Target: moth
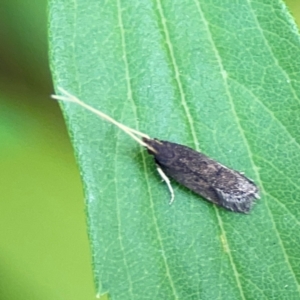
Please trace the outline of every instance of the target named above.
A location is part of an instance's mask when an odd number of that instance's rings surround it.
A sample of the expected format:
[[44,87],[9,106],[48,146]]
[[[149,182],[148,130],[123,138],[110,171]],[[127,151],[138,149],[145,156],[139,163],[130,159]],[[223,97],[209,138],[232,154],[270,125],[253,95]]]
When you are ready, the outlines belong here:
[[225,166],[213,159],[186,146],[149,137],[148,135],[133,129],[122,124],[100,111],[88,105],[63,89],[58,88],[62,95],[52,95],[53,99],[76,103],[118,127],[147,149],[148,153],[154,157],[158,172],[167,185],[171,194],[170,205],[174,199],[174,192],[170,182],[169,177],[211,202],[232,211],[242,213],[249,213],[254,201],[259,198],[259,191],[254,182],[241,173]]

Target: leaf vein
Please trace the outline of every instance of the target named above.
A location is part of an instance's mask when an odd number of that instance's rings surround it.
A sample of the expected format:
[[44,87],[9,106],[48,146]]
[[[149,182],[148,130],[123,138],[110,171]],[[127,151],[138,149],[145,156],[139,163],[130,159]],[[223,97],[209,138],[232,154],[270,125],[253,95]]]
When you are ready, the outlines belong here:
[[[166,272],[166,276],[170,283],[171,288],[176,299],[178,298],[175,286],[171,275],[167,257],[165,253],[164,245],[161,233],[159,229],[158,223],[157,219],[155,215],[154,208],[153,196],[151,192],[150,184],[147,172],[145,153],[144,151],[141,151],[142,158],[145,177],[148,191],[149,197],[151,204],[150,206],[155,229],[159,244],[161,249],[162,257],[164,265]],[[131,101],[134,112],[136,122],[136,126],[137,130],[139,130],[136,106],[134,102],[131,82],[130,77],[130,70],[127,55],[126,43],[124,27],[121,12],[122,12],[120,0],[117,0],[118,12],[119,25],[121,34],[122,47],[123,51],[123,59],[125,67],[125,72],[127,87],[127,98]]]
[[[201,19],[202,20],[208,34],[208,38],[209,40],[216,57],[219,67],[225,83],[225,88],[229,99],[232,97],[229,93],[226,78],[226,73],[223,67],[223,65],[219,53],[213,40],[212,34],[208,23],[205,18],[203,11],[200,4],[200,1],[194,0],[194,2],[197,8],[197,10]],[[231,252],[226,234],[220,214],[217,207],[215,205],[214,207],[219,226],[222,233],[223,239],[223,243],[224,241],[227,245],[228,251],[227,251],[230,263],[236,280],[237,286],[239,290],[241,298],[244,300],[246,300],[242,286],[236,266],[232,255]]]
[[238,80],[231,77],[229,79],[235,82],[241,87],[249,93],[250,93],[254,100],[262,106],[265,110],[271,116],[273,120],[275,120],[278,125],[284,130],[286,134],[297,147],[300,151],[300,145],[292,135],[288,129],[276,116],[259,98],[247,87],[239,82]]
[[159,12],[165,38],[169,52],[172,65],[175,76],[175,78],[179,92],[180,96],[181,103],[184,109],[188,122],[191,131],[192,137],[196,147],[199,148],[199,144],[194,124],[194,121],[191,115],[186,99],[186,97],[183,86],[180,76],[179,68],[175,57],[175,53],[173,47],[170,36],[166,18],[165,18],[161,0],[157,0],[157,7]]
[[[269,51],[270,53],[270,57],[272,57],[274,61],[275,64],[281,69],[282,73],[288,82],[291,82],[292,80],[289,75],[285,70],[280,64],[273,51],[271,46],[268,42],[268,40],[265,36],[264,33],[264,29],[261,27],[256,15],[255,16],[254,10],[251,4],[251,0],[247,0],[248,3],[250,8],[249,11],[252,12],[252,16],[254,21],[257,26],[259,32],[261,33],[262,39],[264,41],[265,45]],[[289,85],[291,91],[294,97],[294,99],[297,99],[300,104],[300,100],[295,90],[292,85]]]

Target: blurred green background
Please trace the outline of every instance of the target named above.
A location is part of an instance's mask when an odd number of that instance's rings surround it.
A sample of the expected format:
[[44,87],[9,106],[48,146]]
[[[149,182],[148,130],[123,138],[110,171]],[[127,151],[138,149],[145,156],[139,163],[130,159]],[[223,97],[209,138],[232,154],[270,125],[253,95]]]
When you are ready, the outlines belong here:
[[[90,253],[85,220],[83,195],[79,175],[62,116],[57,103],[49,98],[53,91],[48,63],[47,50],[47,0],[34,1],[5,0],[1,2],[0,19],[0,168],[0,193],[1,197],[0,220],[0,300],[16,300],[20,299],[43,300],[95,299]],[[290,0],[286,1],[299,25],[300,17],[300,0]]]

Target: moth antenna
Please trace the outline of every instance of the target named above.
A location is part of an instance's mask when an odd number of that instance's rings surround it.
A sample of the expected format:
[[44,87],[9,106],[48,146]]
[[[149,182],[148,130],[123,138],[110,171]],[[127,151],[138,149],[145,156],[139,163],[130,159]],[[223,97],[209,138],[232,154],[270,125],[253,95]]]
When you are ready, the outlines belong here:
[[71,102],[75,103],[88,110],[99,116],[109,122],[113,124],[119,128],[141,145],[151,150],[155,150],[140,139],[140,138],[135,135],[137,135],[151,140],[151,138],[147,135],[143,133],[126,126],[118,122],[109,116],[100,111],[85,103],[79,99],[62,88],[58,86],[58,90],[64,95],[50,95],[53,99],[67,102]]
[[[55,95],[50,96],[55,99],[60,100],[67,101],[79,104],[84,107],[90,110],[106,120],[114,124],[119,127],[121,126],[122,128],[120,129],[126,128],[130,131],[134,133],[143,137],[149,138],[149,136],[148,135],[131,128],[125,125],[118,122],[102,112],[88,105],[64,89],[60,87],[58,87],[59,91],[63,94],[67,96],[67,97],[56,95]],[[60,99],[56,99],[59,97],[60,97]]]

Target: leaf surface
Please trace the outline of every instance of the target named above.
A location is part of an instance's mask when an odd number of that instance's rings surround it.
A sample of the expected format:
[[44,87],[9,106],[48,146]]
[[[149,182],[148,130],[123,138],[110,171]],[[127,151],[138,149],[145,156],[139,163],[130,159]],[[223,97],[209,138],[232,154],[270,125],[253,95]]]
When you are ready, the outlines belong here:
[[228,166],[243,172],[257,183],[260,188],[262,199],[258,201],[250,215],[235,214],[217,207],[173,182],[175,201],[170,207],[168,190],[156,172],[153,157],[118,129],[72,103],[62,105],[81,172],[85,192],[88,227],[94,264],[93,267],[97,294],[108,292],[112,299],[299,299],[300,207],[300,150],[300,97],[299,72],[300,42],[297,28],[283,3],[276,0],[242,1],[164,1],[124,0],[108,1],[90,0],[64,1],[52,0],[50,4],[50,60],[55,87],[60,86],[122,123],[157,138],[180,143],[201,151]]

